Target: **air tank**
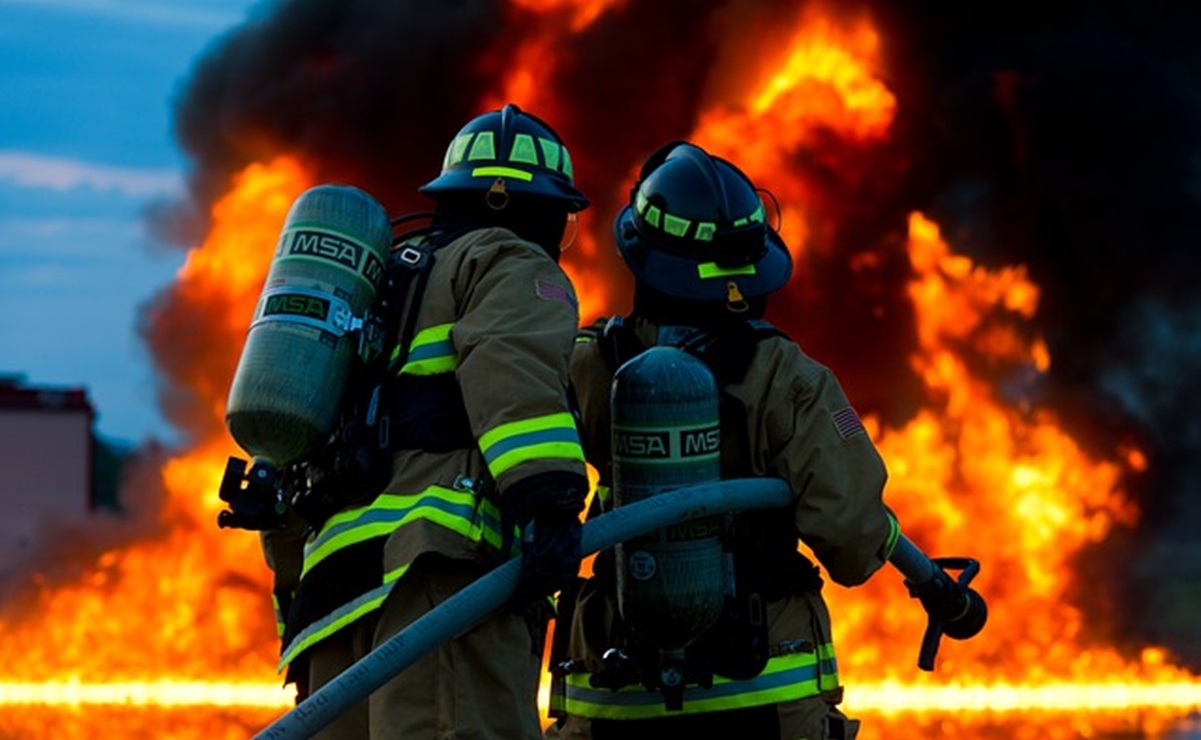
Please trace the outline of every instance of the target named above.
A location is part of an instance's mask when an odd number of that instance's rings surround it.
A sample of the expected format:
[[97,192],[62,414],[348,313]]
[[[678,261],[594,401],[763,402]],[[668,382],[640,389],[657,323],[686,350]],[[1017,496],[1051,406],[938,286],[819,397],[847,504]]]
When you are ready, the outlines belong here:
[[225,421],[232,437],[246,452],[280,467],[305,459],[327,441],[333,431],[353,363],[358,361],[361,320],[376,298],[392,239],[392,226],[385,208],[366,192],[348,185],[324,184],[306,190],[291,204],[248,333],[228,396]]
[[[623,364],[616,372],[611,391],[613,483],[614,506],[620,507],[682,487],[720,480],[720,437],[719,398],[714,378],[704,362],[680,349],[665,346],[651,348]],[[711,516],[692,520],[616,545],[618,609],[631,629],[663,651],[675,651],[687,646],[722,616],[726,583],[720,518]]]

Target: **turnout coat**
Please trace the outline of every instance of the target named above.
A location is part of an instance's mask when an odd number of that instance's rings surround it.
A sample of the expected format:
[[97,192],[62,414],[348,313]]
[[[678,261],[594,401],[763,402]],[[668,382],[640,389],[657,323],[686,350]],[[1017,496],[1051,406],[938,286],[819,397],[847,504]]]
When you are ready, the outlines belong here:
[[471,230],[435,250],[423,295],[403,309],[399,326],[412,325],[412,334],[392,387],[393,404],[391,477],[382,494],[349,505],[307,533],[302,522],[262,535],[263,551],[272,570],[282,641],[279,669],[284,670],[318,642],[375,612],[391,589],[420,555],[430,553],[490,566],[517,553],[508,544],[520,540],[503,531],[501,503],[509,490],[541,472],[586,473],[574,415],[568,401],[568,365],[578,321],[578,304],[570,282],[555,261],[540,248],[499,227]]
[[[722,419],[723,477],[772,476],[787,481],[795,495],[789,512],[745,512],[737,526],[765,527],[761,533],[795,556],[800,542],[807,546],[832,580],[847,587],[862,583],[884,564],[899,535],[898,523],[881,499],[887,475],[883,461],[832,372],[764,322],[760,323],[757,339],[719,346],[717,354],[742,366],[743,373],[720,388],[743,413]],[[593,687],[590,678],[604,667],[600,658],[611,645],[620,620],[611,591],[595,576],[582,587],[569,629],[565,658],[577,669],[556,685],[554,711],[571,719],[561,737],[587,737],[577,731],[591,719],[638,720],[697,714],[773,704],[779,706],[783,737],[825,737],[813,728],[842,697],[829,614],[820,592],[821,578],[796,578],[795,571],[767,602],[769,658],[766,668],[755,678],[735,680],[716,679],[712,688],[688,687],[680,711],[667,711],[662,696],[635,684],[617,690]],[[594,512],[603,511],[610,496],[610,391],[615,365],[598,325],[578,336],[571,362],[571,376],[581,409],[581,434],[588,461],[601,473]],[[660,343],[661,328],[641,319],[630,322],[639,348]]]

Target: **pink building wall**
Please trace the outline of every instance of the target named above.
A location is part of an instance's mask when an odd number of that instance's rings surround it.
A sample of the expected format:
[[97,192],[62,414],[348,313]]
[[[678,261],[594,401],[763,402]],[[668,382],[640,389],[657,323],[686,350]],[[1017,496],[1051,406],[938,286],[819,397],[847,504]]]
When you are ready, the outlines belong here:
[[52,543],[42,541],[55,523],[83,521],[94,507],[92,432],[94,413],[83,389],[30,388],[0,377],[0,575]]

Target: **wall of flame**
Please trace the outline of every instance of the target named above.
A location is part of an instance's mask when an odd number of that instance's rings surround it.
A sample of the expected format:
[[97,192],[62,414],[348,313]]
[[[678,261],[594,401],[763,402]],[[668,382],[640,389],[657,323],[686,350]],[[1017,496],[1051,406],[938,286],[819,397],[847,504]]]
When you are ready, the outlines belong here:
[[[1128,634],[1113,591],[1094,579],[1128,553],[1141,516],[1135,497],[1154,457],[1142,436],[1116,433],[1099,447],[1041,393],[1059,360],[1039,321],[1046,292],[1025,264],[968,257],[969,244],[951,244],[930,209],[902,191],[922,165],[903,144],[912,125],[894,49],[868,4],[701,2],[688,5],[610,0],[510,0],[430,13],[415,4],[285,2],[221,40],[199,62],[178,106],[179,140],[197,161],[188,209],[200,208],[205,226],[174,283],[149,306],[142,331],[160,369],[163,405],[191,441],[183,449],[147,454],[137,477],[139,499],[154,518],[130,540],[89,556],[67,579],[34,578],[19,604],[0,615],[0,701],[105,703],[102,686],[120,686],[116,702],[279,707],[272,668],[277,647],[263,566],[254,534],[216,530],[217,486],[226,456],[240,453],[223,429],[225,395],[284,215],[295,196],[316,182],[347,181],[366,188],[397,214],[424,208],[414,189],[435,172],[445,141],[473,114],[513,101],[553,123],[573,150],[579,182],[594,201],[563,264],[580,292],[583,320],[628,309],[630,284],[609,242],[609,223],[627,195],[642,156],[669,138],[686,137],[737,163],[779,202],[775,216],[798,267],[768,316],[839,374],[890,467],[887,499],[913,541],[933,555],[969,555],[984,563],[975,585],[991,602],[990,624],[976,640],[944,644],[935,674],[921,673],[914,664],[925,617],[891,570],[853,591],[829,585],[840,664],[852,704],[884,716],[899,708],[1085,706],[1104,695],[1107,705],[1165,706],[1169,718],[1201,704],[1201,685],[1169,648]],[[1166,716],[1143,709],[1139,726],[1150,732]]]

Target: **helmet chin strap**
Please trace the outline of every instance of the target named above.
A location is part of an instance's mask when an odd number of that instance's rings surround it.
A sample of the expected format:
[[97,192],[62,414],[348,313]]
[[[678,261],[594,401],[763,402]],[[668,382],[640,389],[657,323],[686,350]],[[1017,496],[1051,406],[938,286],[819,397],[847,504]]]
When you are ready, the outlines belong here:
[[565,236],[560,242],[559,249],[560,253],[564,252],[574,244],[579,232],[579,224],[578,213],[572,212],[567,214],[567,220],[571,227],[570,234]]

